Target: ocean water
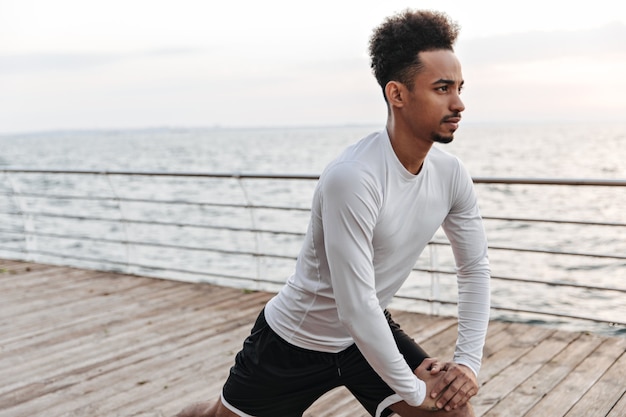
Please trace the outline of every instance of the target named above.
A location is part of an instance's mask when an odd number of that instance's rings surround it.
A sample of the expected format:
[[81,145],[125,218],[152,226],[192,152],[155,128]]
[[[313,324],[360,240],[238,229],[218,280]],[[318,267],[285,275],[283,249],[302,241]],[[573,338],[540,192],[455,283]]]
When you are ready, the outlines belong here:
[[[0,136],[0,168],[22,168],[231,173],[317,174],[345,147],[382,126],[351,126],[347,127],[251,129],[168,129],[50,132]],[[438,146],[460,157],[474,177],[626,179],[626,124],[569,124],[488,125],[464,124],[451,144]],[[0,173],[0,187],[7,193],[16,188],[23,192],[49,190],[62,194],[110,195],[200,201],[227,201],[292,205],[308,208],[315,182],[259,181],[220,182],[206,179],[98,178],[88,182],[72,178]],[[626,224],[626,189],[619,187],[574,187],[476,184],[483,216],[559,219]],[[563,224],[484,220],[491,247],[512,247],[624,256],[626,252],[626,229],[622,226],[582,226]],[[494,249],[490,253],[493,276],[500,276],[626,288],[626,260],[541,254]],[[493,279],[493,305],[525,309],[538,309],[586,315],[623,322],[626,317],[626,296],[621,292],[557,287]],[[91,225],[85,233],[178,244],[251,250],[263,247],[266,251],[296,256],[299,249],[299,236],[246,236],[220,231],[172,227],[150,228]],[[249,212],[215,208],[183,208],[163,207],[160,211],[130,204],[123,207],[123,217],[203,223],[212,218],[220,226],[249,226],[303,232],[308,220],[306,213],[286,212],[277,215],[260,211],[252,220]],[[222,255],[208,258],[205,252],[189,251],[182,254],[162,249],[156,252],[134,247],[131,253],[111,247],[108,256],[210,271],[214,274],[258,274],[280,281],[288,278],[293,261],[267,260],[245,264]],[[538,316],[494,312],[499,318],[543,322],[568,328],[589,328],[589,323]],[[417,264],[422,267],[439,266],[453,268],[453,261],[448,247],[426,251]],[[404,294],[431,297],[431,275],[413,273],[403,290]],[[77,210],[66,202],[42,208],[38,199],[23,199],[23,207],[61,214]],[[455,290],[454,276],[441,275],[437,278],[443,299],[454,299]],[[81,244],[37,240],[40,249],[53,244],[62,250],[77,251]],[[37,225],[37,230],[57,231],[64,228],[62,220],[51,218]],[[80,210],[93,213],[120,212],[121,207],[82,206]],[[1,228],[20,227],[18,218],[0,215]],[[623,327],[602,325],[593,329],[610,333],[624,334]],[[424,309],[415,302],[399,302],[399,308]],[[0,245],[15,238],[0,233]],[[10,209],[9,197],[4,200],[5,211]],[[437,312],[452,313],[445,305]],[[439,232],[435,240],[446,240]]]

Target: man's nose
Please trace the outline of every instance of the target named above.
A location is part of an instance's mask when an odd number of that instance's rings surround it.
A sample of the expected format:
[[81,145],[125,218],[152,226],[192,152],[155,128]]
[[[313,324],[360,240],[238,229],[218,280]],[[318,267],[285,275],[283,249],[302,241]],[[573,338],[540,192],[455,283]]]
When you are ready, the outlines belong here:
[[454,112],[460,112],[464,111],[465,107],[465,106],[459,95],[460,94],[455,94],[453,100],[451,104],[450,110]]

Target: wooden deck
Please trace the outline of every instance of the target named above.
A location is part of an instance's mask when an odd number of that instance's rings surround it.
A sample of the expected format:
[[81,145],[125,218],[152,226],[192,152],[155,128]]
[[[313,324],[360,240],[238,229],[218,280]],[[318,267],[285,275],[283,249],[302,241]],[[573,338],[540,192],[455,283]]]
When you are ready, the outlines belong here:
[[[234,357],[262,305],[270,298],[271,294],[211,286],[20,262],[0,260],[0,417],[42,416],[171,417],[186,404],[200,400],[216,398]],[[480,379],[482,389],[473,402],[478,416],[535,417],[626,417],[626,338],[611,338],[526,325],[491,322]],[[441,358],[449,358],[456,338],[455,319],[395,311],[395,317],[428,351]],[[321,398],[305,415],[309,417],[336,416],[366,416],[363,410],[344,389],[338,389]]]

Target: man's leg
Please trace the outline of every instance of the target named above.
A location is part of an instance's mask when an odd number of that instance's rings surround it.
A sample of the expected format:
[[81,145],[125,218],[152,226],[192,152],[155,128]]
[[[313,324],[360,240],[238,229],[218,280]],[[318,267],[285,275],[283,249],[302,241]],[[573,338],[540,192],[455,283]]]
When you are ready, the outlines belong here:
[[216,417],[215,413],[217,404],[216,402],[198,402],[190,405],[186,407],[178,413],[175,417]]
[[221,399],[214,402],[202,402],[191,405],[185,408],[174,417],[238,417],[238,416],[222,404]]
[[290,344],[274,333],[264,319],[262,311],[250,334],[245,340],[242,350],[236,355],[234,364],[222,390],[221,400],[216,403],[199,403],[185,409],[176,417],[229,417],[238,415],[291,417],[300,416],[318,397],[342,384],[334,354],[303,349]]
[[403,401],[392,405],[389,408],[401,417],[475,417],[473,409],[469,403],[467,403],[463,406],[451,411],[440,410],[436,411],[429,411],[410,406]]
[[[420,407],[413,407],[402,401],[386,406],[387,410],[381,410],[382,405],[386,403],[394,393],[375,373],[369,365],[364,366],[365,359],[361,357],[353,357],[354,368],[348,368],[356,372],[347,384],[348,388],[370,413],[373,416],[381,415],[386,416],[394,413],[402,417],[440,416],[451,417],[475,417],[472,407],[468,404],[451,411],[437,410],[434,399],[427,398],[424,404]],[[402,329],[392,318],[388,311],[384,311],[398,347],[410,368],[426,383],[428,394],[444,376],[445,371],[441,370],[441,363],[435,359],[429,358],[427,353],[410,337]],[[435,409],[429,411],[429,406]]]

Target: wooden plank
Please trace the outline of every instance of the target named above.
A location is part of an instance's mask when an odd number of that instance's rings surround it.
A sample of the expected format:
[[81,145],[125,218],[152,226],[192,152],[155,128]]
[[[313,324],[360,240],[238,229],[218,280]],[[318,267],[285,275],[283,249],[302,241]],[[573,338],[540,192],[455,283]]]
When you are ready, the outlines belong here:
[[[496,417],[523,416],[563,379],[601,343],[602,338],[583,333],[552,359],[541,366],[539,370],[532,375],[513,392],[508,395],[486,413],[484,417]],[[558,417],[558,414],[550,417]]]
[[450,326],[443,331],[437,333],[436,337],[431,337],[426,340],[420,340],[420,346],[430,355],[444,361],[452,359],[457,336],[457,330],[456,326]]
[[[22,333],[32,331],[26,326],[30,324],[40,329],[45,328],[45,322],[61,317],[70,319],[84,312],[97,311],[103,306],[110,305],[122,305],[116,297],[112,295],[111,291],[120,291],[129,301],[133,296],[135,300],[141,300],[150,293],[145,285],[132,284],[132,280],[126,280],[128,285],[118,285],[106,291],[83,292],[79,291],[74,292],[66,291],[60,298],[48,297],[48,293],[41,293],[39,300],[26,302],[20,298],[12,299],[4,299],[0,312],[2,319],[0,326],[3,332],[7,327],[18,327]],[[169,289],[173,291],[174,285],[163,286],[162,291]],[[72,293],[72,297],[67,296]]]
[[[44,410],[48,413],[65,410],[75,410],[79,416],[83,405],[89,403],[92,410],[97,403],[114,404],[113,396],[120,391],[131,392],[133,396],[139,395],[139,387],[143,386],[142,381],[150,381],[150,375],[159,370],[167,369],[175,362],[177,367],[171,370],[173,374],[180,366],[180,358],[185,346],[203,340],[210,340],[212,334],[224,332],[221,341],[232,339],[229,326],[243,327],[232,314],[226,321],[226,316],[213,315],[217,321],[209,323],[204,330],[199,330],[192,326],[179,335],[164,334],[161,338],[147,337],[143,344],[129,346],[131,341],[127,336],[120,339],[127,342],[122,347],[125,351],[117,351],[108,357],[101,356],[113,346],[119,346],[119,341],[105,343],[102,352],[92,351],[93,356],[98,358],[97,364],[81,363],[78,369],[69,368],[65,371],[58,369],[58,374],[53,379],[63,390],[48,387],[49,395],[37,395],[34,402],[20,404],[16,409],[17,411],[36,414]],[[257,312],[268,297],[262,294],[252,294],[248,297],[254,302],[246,308],[246,302],[237,303],[240,308],[235,312],[249,321],[253,312]],[[203,347],[201,351],[208,352],[225,347],[223,345]],[[188,317],[181,315],[176,317],[182,325]],[[198,361],[199,351],[190,357],[192,361]],[[167,361],[151,367],[150,361]],[[249,331],[249,322],[246,326],[244,333]],[[197,372],[190,373],[197,379]],[[85,378],[87,383],[79,383]],[[240,346],[240,339],[235,343]],[[159,398],[160,393],[154,393]],[[229,367],[223,366],[226,371]],[[168,378],[172,377],[168,372]]]
[[487,333],[487,337],[490,341],[489,345],[486,342],[483,352],[483,358],[489,358],[505,346],[508,346],[511,342],[511,333],[508,331],[511,326],[511,322],[490,322]]
[[[604,374],[582,397],[569,411],[565,417],[588,417],[591,415],[597,416],[618,417],[622,417],[626,416],[626,354],[622,349],[620,356],[612,363]],[[624,339],[620,338],[618,339],[612,339],[611,342],[623,346]]]
[[[415,339],[417,343],[421,345],[425,344],[427,340],[437,337],[443,332],[448,331],[456,331],[457,319],[452,317],[434,316],[395,311],[391,311],[394,321],[400,324],[402,329],[409,335]],[[434,355],[434,353],[428,352],[430,354]]]
[[[497,345],[495,349],[485,361],[481,369],[480,376],[481,381],[487,382],[515,362],[521,357],[554,333],[555,329],[537,326],[529,326],[517,324],[504,329],[498,336],[508,341],[508,343],[502,343],[496,341]],[[485,348],[489,349],[488,344]]]
[[[144,362],[132,365],[124,370],[128,377],[122,379],[128,381],[125,387],[120,385],[111,390],[101,391],[97,397],[90,397],[102,403],[98,411],[103,415],[112,415],[124,413],[132,414],[161,405],[166,397],[173,401],[179,396],[179,392],[169,389],[174,378],[192,378],[203,382],[203,388],[210,387],[215,393],[216,399],[234,359],[234,352],[239,349],[244,338],[249,333],[252,323],[247,321],[237,324],[236,328],[229,328],[228,332],[215,334],[210,337],[203,337],[202,343],[194,343],[191,350],[183,353],[178,349],[166,350],[150,357]],[[216,357],[213,355],[202,356],[202,352],[211,352],[224,349],[230,353]],[[243,316],[250,317],[252,312],[259,313],[259,304],[253,306],[251,310],[242,310]],[[160,372],[152,372],[151,375],[142,376],[140,371],[145,368],[164,370]],[[176,369],[170,369],[172,361],[176,361]],[[67,408],[67,404],[61,404],[62,408]],[[98,381],[98,385],[102,385],[102,381]],[[178,410],[171,410],[172,413]]]
[[58,266],[51,265],[30,263],[28,262],[13,260],[8,260],[0,259],[0,274],[8,273],[8,276],[19,273],[28,272],[36,270],[47,269],[54,269]]
[[[46,349],[49,354],[41,358],[31,358],[13,366],[15,377],[19,376],[19,384],[47,375],[50,379],[54,373],[62,373],[65,365],[70,368],[84,366],[92,360],[102,361],[113,354],[120,356],[124,350],[119,347],[114,351],[110,351],[110,347],[116,344],[121,345],[131,353],[152,343],[162,343],[162,339],[179,337],[182,332],[193,333],[199,326],[188,320],[198,315],[198,311],[188,311],[180,310],[176,316],[171,315],[171,310],[163,310],[163,317],[149,316],[129,322],[121,321],[112,326],[107,327],[106,332],[102,332],[98,329],[81,337],[72,337],[67,340]],[[175,331],[164,332],[160,330],[162,325],[167,325],[170,321],[178,324],[172,327]],[[12,387],[10,377],[4,382],[3,389]],[[151,338],[141,337],[141,332],[151,332]],[[216,319],[223,320],[223,316],[217,316]],[[242,307],[246,304],[241,302]]]
[[[92,333],[93,328],[100,328],[106,331],[106,327],[125,320],[137,309],[134,303],[126,302],[118,304],[106,295],[92,298],[83,298],[79,301],[75,301],[73,306],[64,308],[53,305],[49,311],[35,314],[24,314],[13,322],[16,329],[12,331],[12,335],[5,338],[3,345],[5,349],[20,349],[20,355],[24,355],[28,350],[38,348],[43,344],[50,344],[57,337],[68,343],[72,343],[70,339],[76,336],[75,332],[80,333],[82,324],[82,332]],[[151,308],[161,307],[165,309],[172,306],[168,299],[178,291],[188,291],[183,288],[174,289],[166,286],[151,296],[160,296],[159,302],[152,302]],[[126,293],[130,296],[135,296],[143,302],[152,301],[144,289],[137,291],[133,288],[129,288]],[[151,310],[146,314],[152,314]]]
[[[626,347],[626,339],[612,339],[603,341],[598,347],[577,366],[567,376],[564,380],[542,398],[524,417],[540,417],[548,415],[553,416],[562,415],[576,403],[615,362],[615,361],[624,351]],[[598,410],[594,406],[593,410]]]
[[616,405],[612,408],[610,412],[606,417],[621,417],[626,416],[626,394],[623,393],[622,396]]
[[[478,394],[472,401],[476,414],[483,415],[492,408],[529,378],[543,366],[569,345],[578,335],[574,333],[560,332],[553,332],[550,336],[520,355],[520,351],[508,349],[504,345],[498,356],[500,360],[496,363],[492,362],[493,356],[487,359],[484,366],[488,370],[493,367],[501,371],[482,386]],[[507,362],[506,368],[502,366],[502,362]],[[507,357],[506,361],[501,360],[502,356]],[[532,333],[525,330],[524,334]]]
[[[117,306],[108,302],[100,304],[93,303],[94,308],[89,309],[89,303],[85,304],[88,309],[80,311],[73,309],[66,311],[55,311],[56,314],[52,314],[39,320],[39,316],[33,316],[33,323],[19,324],[21,328],[5,341],[5,349],[33,349],[59,338],[63,340],[81,333],[91,333],[94,327],[99,328],[106,332],[106,327],[128,319],[136,310],[132,303],[127,303]],[[168,291],[163,291],[163,300],[154,301],[153,308],[166,308],[172,304],[167,301]],[[170,290],[173,294],[177,290]],[[96,309],[96,305],[100,306]]]
[[421,340],[425,340],[451,327],[456,326],[457,320],[453,317],[427,315],[425,314],[415,314],[410,312],[390,309],[390,312],[394,321],[396,321],[406,333]]
[[[170,417],[191,402],[217,399],[234,358],[262,306],[273,295],[266,293],[249,293],[236,289],[111,273],[0,260],[0,369],[4,370],[0,389],[0,417],[36,416],[119,416]],[[490,322],[480,379],[482,389],[473,401],[477,416],[540,416],[561,417],[569,410],[567,417],[624,417],[626,408],[624,376],[626,372],[625,338],[611,338],[514,323]],[[393,310],[393,318],[430,353],[445,361],[452,357],[457,334],[456,318],[432,316]],[[338,388],[318,399],[306,413],[304,417],[366,417],[366,412],[345,388]]]

